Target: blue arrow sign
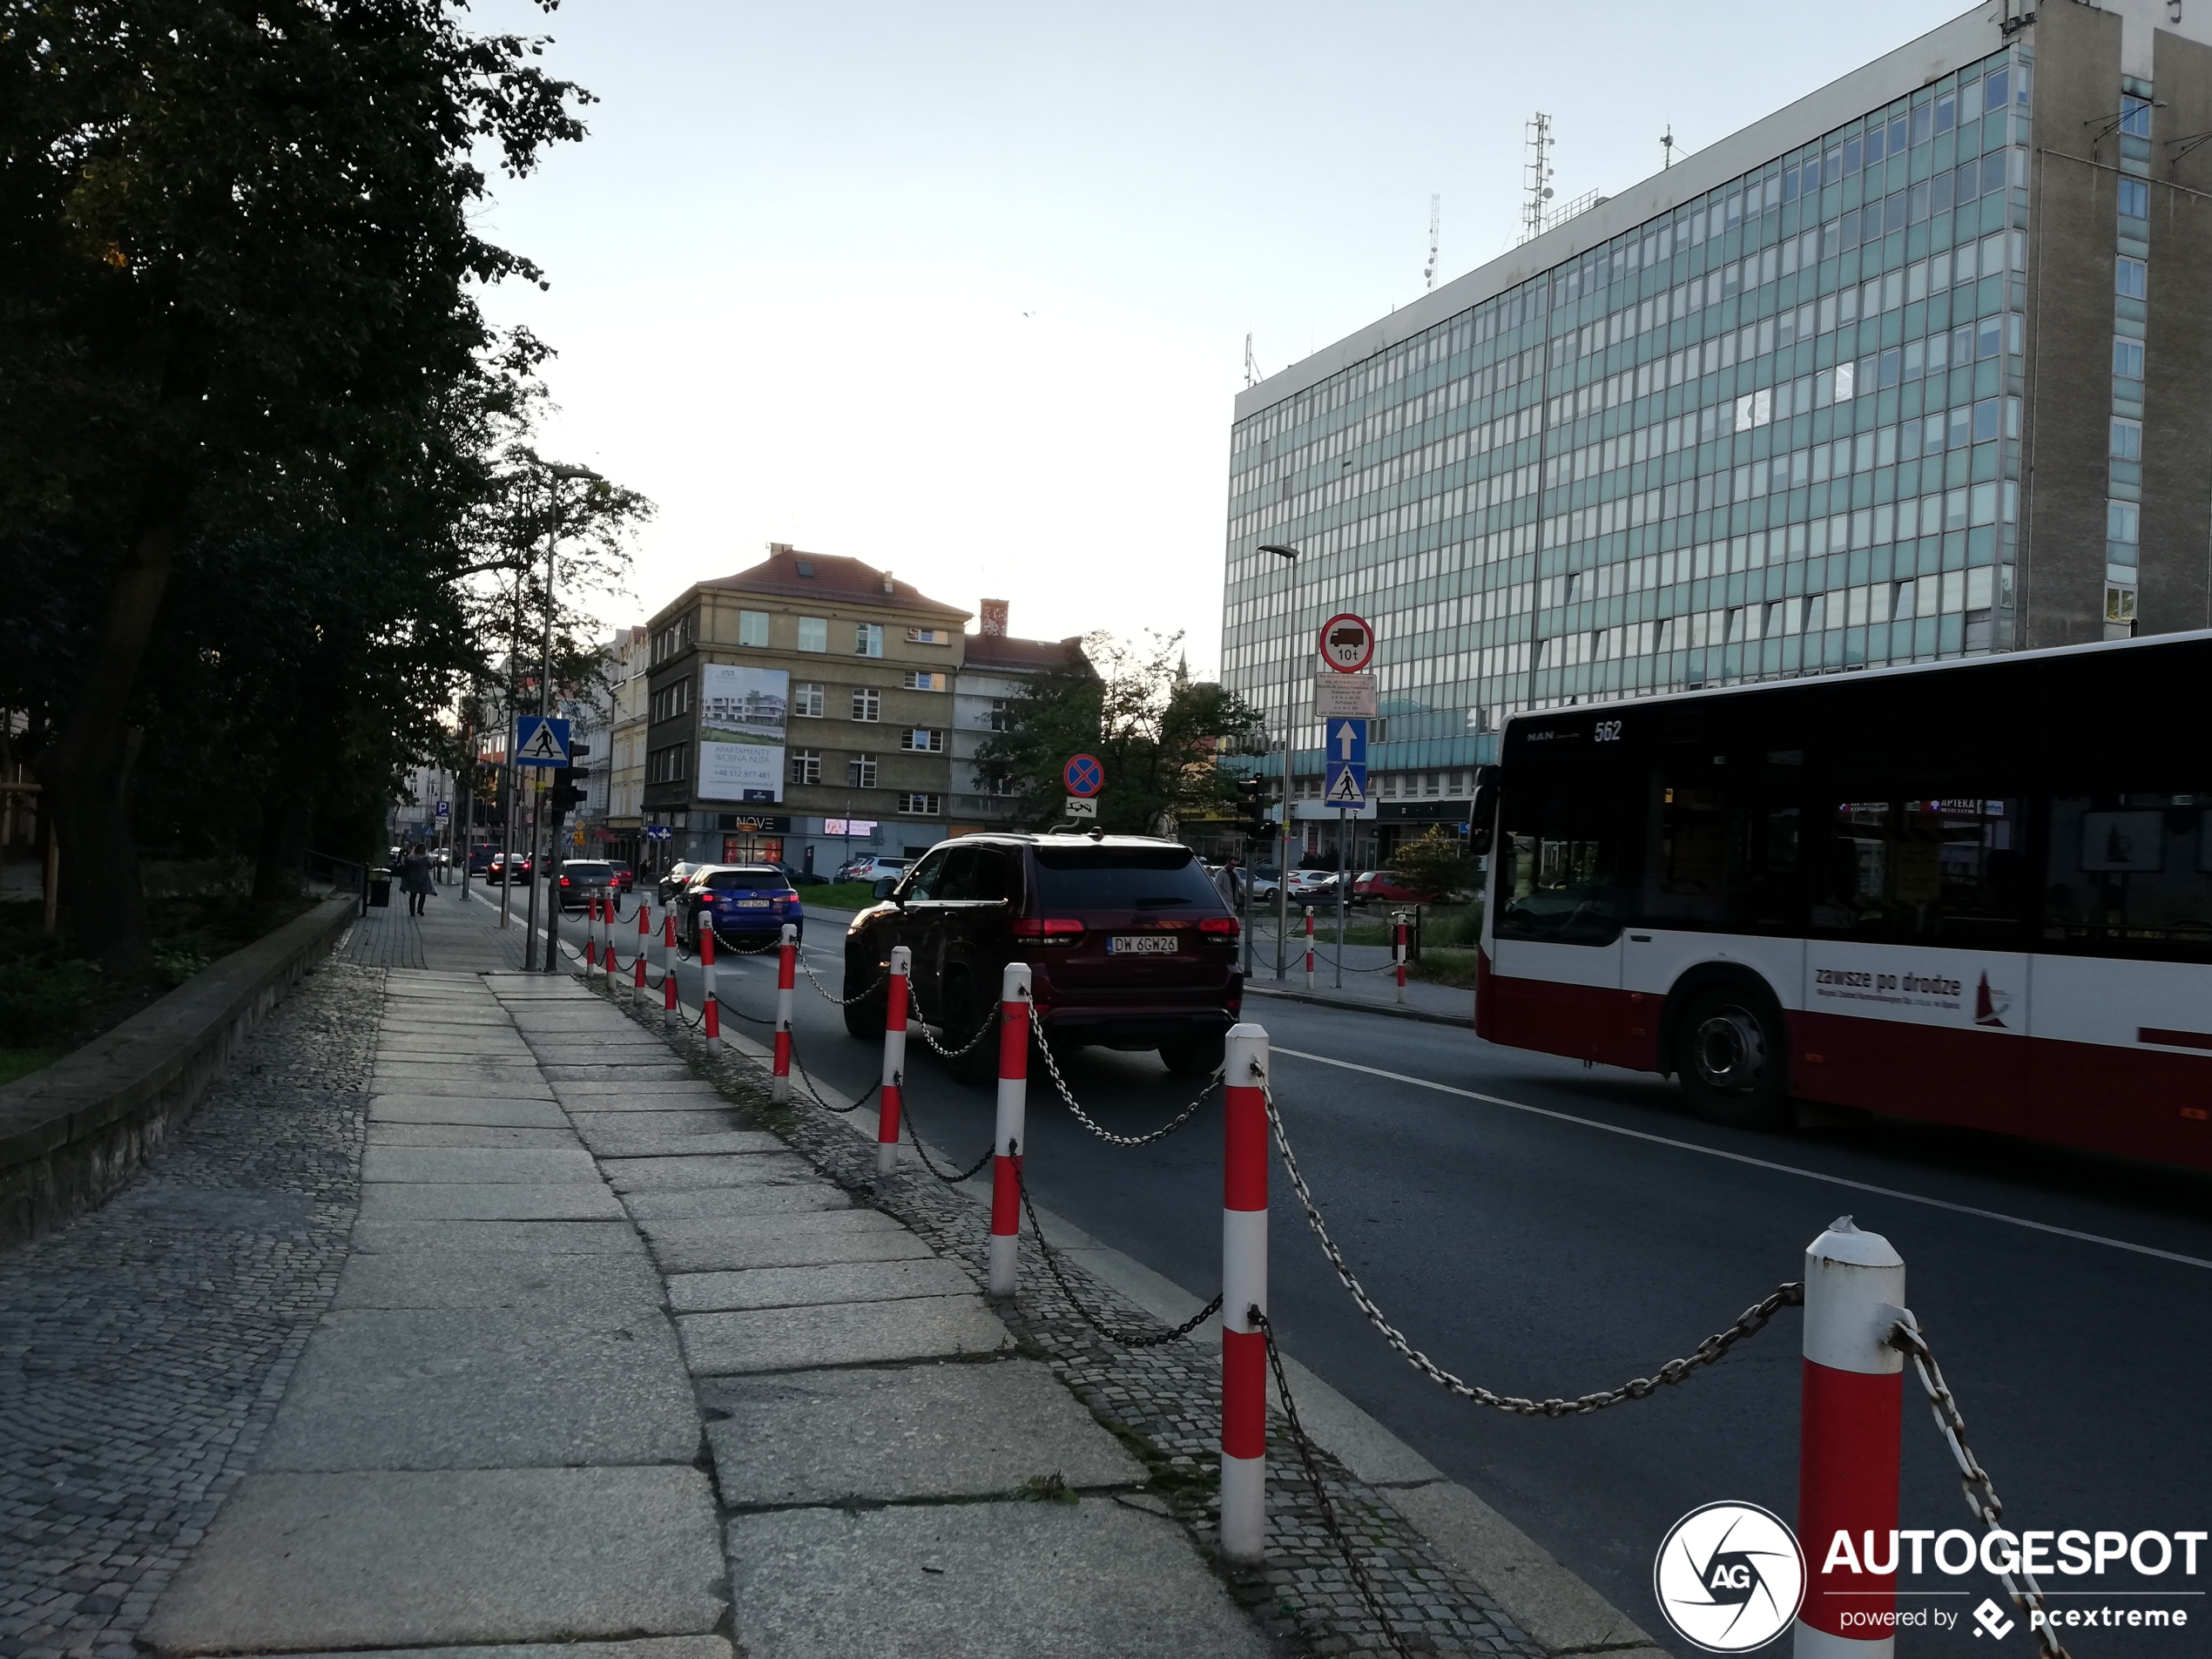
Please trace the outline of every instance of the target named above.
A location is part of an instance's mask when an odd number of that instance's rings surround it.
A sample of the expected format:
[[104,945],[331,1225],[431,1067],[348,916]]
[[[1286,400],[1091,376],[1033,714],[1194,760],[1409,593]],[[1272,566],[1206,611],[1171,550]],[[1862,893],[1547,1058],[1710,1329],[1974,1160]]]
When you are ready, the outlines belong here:
[[673,830],[670,825],[654,824],[644,826],[645,840],[653,842],[664,842],[671,839]]
[[1356,765],[1365,770],[1369,724],[1365,718],[1343,718],[1327,721],[1324,759],[1327,764]]
[[572,725],[568,719],[540,717],[519,717],[517,723],[516,763],[525,766],[565,767],[569,765]]

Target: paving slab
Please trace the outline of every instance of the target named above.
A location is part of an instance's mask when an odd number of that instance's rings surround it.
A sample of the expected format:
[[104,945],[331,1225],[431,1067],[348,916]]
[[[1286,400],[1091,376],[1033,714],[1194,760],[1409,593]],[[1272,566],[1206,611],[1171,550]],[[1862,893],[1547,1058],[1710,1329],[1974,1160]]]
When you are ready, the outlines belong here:
[[974,1293],[975,1282],[955,1264],[934,1257],[927,1258],[755,1268],[747,1270],[671,1274],[667,1282],[669,1306],[678,1313],[882,1300]]
[[697,1469],[657,1467],[249,1474],[231,1494],[189,1561],[155,1608],[139,1641],[158,1654],[184,1655],[565,1642],[711,1633],[725,1615],[724,1574],[708,1481]]
[[1046,1366],[1024,1359],[986,1364],[964,1363],[707,1379],[699,1385],[721,1498],[729,1507],[985,1496],[1018,1493],[1031,1478],[1058,1474],[1069,1487],[1141,1486],[1149,1474],[1077,1401]]
[[483,1184],[600,1182],[599,1170],[591,1154],[579,1146],[560,1149],[423,1148],[372,1146],[365,1150],[361,1169],[363,1183],[480,1183]]
[[583,1145],[575,1131],[568,1128],[374,1122],[367,1126],[366,1141],[368,1147],[457,1147],[497,1149],[574,1149]]
[[664,1272],[724,1271],[929,1258],[933,1254],[920,1238],[880,1211],[852,1207],[740,1219],[640,1219],[639,1225]]
[[732,1107],[718,1099],[699,1109],[684,1109],[685,1103],[658,1098],[635,1109],[602,1110],[595,1102],[589,1109],[570,1106],[569,1119],[586,1138],[603,1134],[673,1139],[707,1135],[742,1134],[760,1150],[787,1150],[786,1143],[765,1131],[734,1130]]
[[784,1184],[765,1183],[677,1191],[634,1193],[621,1202],[630,1216],[637,1221],[683,1218],[734,1218],[813,1210],[835,1210],[852,1207],[845,1193],[819,1179],[809,1183]]
[[723,1636],[705,1635],[668,1637],[603,1642],[583,1642],[553,1644],[514,1643],[479,1647],[416,1648],[289,1656],[289,1659],[735,1659],[730,1644]]
[[407,1309],[622,1308],[656,1321],[664,1292],[661,1277],[643,1251],[610,1256],[603,1253],[503,1251],[431,1244],[415,1249],[354,1253],[342,1270],[333,1305],[338,1308]]
[[549,1098],[402,1093],[373,1095],[368,1108],[368,1123],[407,1123],[568,1129],[568,1121],[559,1106]]
[[361,1221],[516,1220],[586,1220],[622,1218],[624,1211],[615,1196],[603,1184],[573,1182],[550,1184],[498,1183],[488,1184],[376,1184],[363,1186],[359,1214]]
[[717,1132],[668,1132],[656,1130],[642,1133],[604,1130],[578,1125],[585,1141],[595,1153],[604,1158],[656,1158],[666,1157],[685,1157],[704,1155],[741,1157],[769,1156],[784,1150],[782,1142],[765,1132],[726,1130]]
[[516,1069],[495,1079],[480,1076],[460,1077],[449,1072],[410,1072],[401,1076],[380,1071],[373,1080],[371,1092],[379,1096],[409,1096],[467,1099],[475,1098],[503,1100],[536,1099],[551,1102],[553,1093],[534,1069]]
[[584,1255],[597,1257],[644,1256],[644,1246],[635,1228],[625,1219],[620,1221],[502,1220],[455,1220],[356,1221],[349,1239],[355,1256],[369,1252],[416,1252],[431,1250]]
[[667,1052],[664,1048],[660,1058],[644,1060],[635,1063],[555,1064],[539,1062],[548,1081],[554,1083],[605,1082],[627,1084],[631,1082],[697,1082],[694,1075],[684,1064],[666,1057]]
[[327,1313],[311,1339],[254,1463],[257,1471],[324,1471],[688,1464],[700,1441],[698,1413],[672,1335],[655,1306],[639,1308],[562,1313],[548,1309],[352,1309]]
[[[665,1101],[689,1096],[724,1103],[724,1097],[711,1082],[687,1075],[681,1078],[641,1078],[631,1080],[563,1078],[557,1080],[559,1094],[565,1099],[590,1100],[597,1097],[658,1096]],[[595,1104],[583,1109],[613,1109]],[[664,1105],[654,1109],[667,1109]]]
[[411,1055],[398,1058],[381,1055],[374,1061],[374,1069],[380,1076],[423,1073],[444,1076],[478,1076],[496,1078],[516,1073],[529,1074],[536,1070],[538,1063],[526,1050],[509,1056],[456,1052],[442,1057]]
[[1010,1350],[1013,1341],[1003,1324],[975,1294],[889,1301],[682,1315],[677,1320],[685,1357],[694,1375],[705,1376],[873,1364],[993,1353]]
[[736,1642],[750,1659],[813,1659],[860,1654],[880,1659],[1152,1659],[1163,1655],[1204,1655],[1209,1659],[1262,1659],[1271,1648],[1200,1559],[1177,1522],[1093,1498],[1076,1504],[996,1503],[904,1507],[858,1512],[813,1508],[738,1516],[727,1527]]
[[788,1152],[757,1152],[731,1156],[680,1156],[632,1158],[602,1156],[604,1173],[617,1191],[624,1194],[759,1184],[824,1184],[821,1176],[804,1159]]

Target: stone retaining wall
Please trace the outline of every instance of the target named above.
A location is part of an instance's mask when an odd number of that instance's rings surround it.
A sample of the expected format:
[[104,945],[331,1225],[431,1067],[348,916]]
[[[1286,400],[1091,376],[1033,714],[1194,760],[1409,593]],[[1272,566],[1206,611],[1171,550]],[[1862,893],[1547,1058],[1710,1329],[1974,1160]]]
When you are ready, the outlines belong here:
[[222,959],[148,1008],[53,1065],[0,1089],[0,1247],[35,1237],[98,1204],[126,1183],[174,1127],[187,1118],[237,1049],[285,992],[327,954],[354,915],[355,900],[328,900],[260,940]]

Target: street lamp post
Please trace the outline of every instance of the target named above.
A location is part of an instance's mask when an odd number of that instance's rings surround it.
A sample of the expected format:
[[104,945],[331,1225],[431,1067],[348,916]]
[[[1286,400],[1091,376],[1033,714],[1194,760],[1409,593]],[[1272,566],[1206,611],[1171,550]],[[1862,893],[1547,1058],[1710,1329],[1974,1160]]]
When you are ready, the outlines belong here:
[[[1297,704],[1297,677],[1293,667],[1287,691],[1281,739],[1281,796],[1277,839],[1278,887],[1278,922],[1275,977],[1278,982],[1285,979],[1288,918],[1289,853],[1291,791],[1291,738]],[[1283,544],[1261,544],[1258,550],[1285,561],[1291,604],[1285,608],[1294,639],[1298,623],[1295,610],[1296,575],[1299,550]],[[1286,653],[1285,663],[1295,664],[1295,651]]]
[[[589,468],[551,462],[547,466],[551,510],[546,555],[546,611],[541,671],[540,716],[550,718],[552,711],[551,691],[555,613],[555,563],[560,521],[559,482],[567,480],[601,482],[603,476]],[[556,832],[546,836],[546,863],[547,921],[543,972],[550,974],[558,969],[557,940],[560,914],[557,885],[561,870]],[[535,908],[537,872],[534,860],[531,898]],[[536,818],[540,824],[546,820],[543,805]],[[533,830],[533,846],[536,845],[536,830]]]

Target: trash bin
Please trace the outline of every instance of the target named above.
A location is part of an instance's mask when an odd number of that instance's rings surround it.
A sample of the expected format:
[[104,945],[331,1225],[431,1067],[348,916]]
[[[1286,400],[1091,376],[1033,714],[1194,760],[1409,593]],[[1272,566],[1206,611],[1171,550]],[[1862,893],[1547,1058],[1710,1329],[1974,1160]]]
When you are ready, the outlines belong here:
[[392,882],[388,873],[374,875],[369,882],[369,903],[373,907],[388,907],[392,888]]

